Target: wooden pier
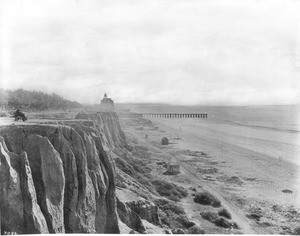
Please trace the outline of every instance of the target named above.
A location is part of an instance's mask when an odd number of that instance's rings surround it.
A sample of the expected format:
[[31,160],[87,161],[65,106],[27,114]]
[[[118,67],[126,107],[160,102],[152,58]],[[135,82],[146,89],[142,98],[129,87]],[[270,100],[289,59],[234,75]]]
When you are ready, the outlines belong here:
[[208,118],[207,113],[142,113],[142,116],[146,118]]

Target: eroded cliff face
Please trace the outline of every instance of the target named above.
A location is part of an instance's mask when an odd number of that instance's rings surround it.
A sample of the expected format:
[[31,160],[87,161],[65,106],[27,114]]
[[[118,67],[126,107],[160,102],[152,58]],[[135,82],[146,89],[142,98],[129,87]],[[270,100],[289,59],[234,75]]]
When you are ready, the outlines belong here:
[[15,125],[0,127],[0,191],[1,213],[1,231],[14,232],[19,234],[23,233],[119,233],[116,199],[115,194],[115,167],[114,160],[115,150],[125,149],[129,148],[126,143],[125,136],[120,127],[117,114],[109,112],[91,114],[84,113],[77,115],[76,120],[58,121],[60,123]]

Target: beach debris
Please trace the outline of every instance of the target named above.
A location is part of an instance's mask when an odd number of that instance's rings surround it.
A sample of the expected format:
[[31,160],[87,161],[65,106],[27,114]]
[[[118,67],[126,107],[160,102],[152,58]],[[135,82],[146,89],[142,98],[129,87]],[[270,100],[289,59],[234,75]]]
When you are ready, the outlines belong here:
[[168,145],[169,143],[169,139],[167,137],[163,137],[161,141],[161,144],[164,145]]
[[282,190],[283,194],[284,193],[292,194],[293,192],[294,191],[287,189]]
[[196,194],[194,200],[194,202],[204,205],[210,205],[214,207],[220,207],[222,202],[209,192],[205,190],[205,191]]

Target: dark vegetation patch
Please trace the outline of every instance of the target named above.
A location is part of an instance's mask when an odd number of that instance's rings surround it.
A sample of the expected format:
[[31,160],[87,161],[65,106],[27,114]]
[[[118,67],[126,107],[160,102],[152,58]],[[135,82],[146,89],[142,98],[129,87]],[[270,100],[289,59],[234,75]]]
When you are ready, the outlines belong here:
[[161,165],[166,168],[167,164],[165,161],[160,161],[156,162],[157,165]]
[[189,156],[202,157],[206,157],[209,155],[207,153],[200,151],[194,151],[188,150],[186,151]]
[[243,183],[239,177],[235,176],[229,177],[225,175],[221,176],[218,176],[216,179],[221,182],[224,182],[230,184],[242,185]]
[[238,227],[236,223],[234,222],[229,221],[229,220],[219,216],[217,213],[213,212],[201,212],[200,214],[202,217],[204,219],[211,222],[217,226],[225,228],[233,228],[238,229]]
[[262,221],[264,222],[258,222],[259,225],[263,227],[269,227],[275,225],[273,224],[272,223],[267,221]]
[[197,170],[199,173],[204,174],[215,174],[217,173],[219,169],[214,167],[201,168],[199,167],[198,166]]
[[185,214],[185,212],[183,208],[174,202],[164,199],[157,199],[153,201],[159,208],[165,212],[176,214]]
[[187,232],[187,234],[205,234],[205,231],[203,229],[196,225],[195,225],[191,227],[190,227]]
[[262,216],[263,215],[261,215],[257,213],[250,213],[252,214],[247,214],[246,217],[250,219],[255,219],[253,220],[259,221]]
[[287,189],[282,190],[283,193],[287,193],[292,194],[293,192],[294,191]]
[[176,201],[180,201],[180,199],[186,197],[188,194],[187,190],[182,187],[172,183],[170,183],[164,180],[154,179],[156,180],[152,180],[151,182],[155,188],[158,193],[162,196],[164,196],[171,200]]
[[224,208],[225,209],[221,209],[218,213],[219,216],[222,216],[228,219],[231,219],[232,218],[230,213]]
[[203,217],[202,218],[206,220],[214,223],[219,217],[217,213],[213,212],[202,212],[199,214]]
[[200,193],[198,193],[195,195],[194,202],[204,205],[210,205],[214,207],[219,207],[221,206],[221,202],[213,195],[209,192],[208,191],[204,191]]
[[222,217],[219,217],[215,222],[214,221],[215,225],[220,227],[227,228],[233,228],[238,229],[238,227],[236,223],[233,223],[226,219]]
[[300,227],[296,227],[293,231],[293,235],[300,235]]
[[229,178],[226,180],[227,183],[232,184],[242,185],[243,183],[240,179],[240,178],[236,176],[233,176]]
[[245,215],[247,216],[246,217],[250,219],[253,219],[257,221],[260,221],[260,218],[263,217],[263,213],[261,208],[256,206],[251,206],[250,209],[250,213]]
[[195,225],[195,223],[190,221],[187,217],[188,216],[182,215],[180,215],[175,219],[186,228],[188,229],[189,228]]
[[187,217],[185,212],[184,209],[175,202],[167,200],[168,199],[157,199],[153,202],[158,206],[159,210],[159,216],[163,224],[164,224],[173,229],[181,228],[183,229],[187,229],[195,225],[195,223],[190,221]]

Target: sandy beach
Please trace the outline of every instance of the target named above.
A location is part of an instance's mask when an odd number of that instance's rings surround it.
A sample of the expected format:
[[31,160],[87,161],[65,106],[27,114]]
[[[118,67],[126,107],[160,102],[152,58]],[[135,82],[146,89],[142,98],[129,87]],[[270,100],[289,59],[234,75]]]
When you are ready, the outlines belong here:
[[[127,136],[138,140],[139,145],[146,146],[150,151],[154,159],[180,163],[182,172],[176,176],[163,176],[168,180],[187,188],[198,186],[215,194],[230,211],[235,221],[241,228],[240,233],[279,233],[299,225],[299,210],[300,204],[299,177],[300,169],[298,164],[299,148],[299,132],[282,132],[277,130],[231,124],[210,119],[164,119],[152,118],[151,120],[158,130],[145,126],[141,130],[133,126],[124,125],[124,129]],[[218,233],[218,229],[214,228],[201,218],[199,212],[205,210],[188,198],[181,201],[191,219],[203,226],[208,233]],[[163,146],[159,143],[162,137],[167,137],[170,141],[169,146]],[[261,216],[259,220],[251,219],[250,214],[257,214]],[[161,170],[152,170],[161,176]]]

